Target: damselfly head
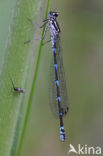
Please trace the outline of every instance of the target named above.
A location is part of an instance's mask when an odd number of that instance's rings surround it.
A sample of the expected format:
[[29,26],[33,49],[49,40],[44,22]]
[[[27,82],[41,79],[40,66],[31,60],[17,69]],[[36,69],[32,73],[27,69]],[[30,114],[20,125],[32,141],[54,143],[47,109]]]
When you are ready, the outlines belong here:
[[60,13],[56,12],[50,11],[49,13],[49,17],[52,18],[57,18],[59,14]]

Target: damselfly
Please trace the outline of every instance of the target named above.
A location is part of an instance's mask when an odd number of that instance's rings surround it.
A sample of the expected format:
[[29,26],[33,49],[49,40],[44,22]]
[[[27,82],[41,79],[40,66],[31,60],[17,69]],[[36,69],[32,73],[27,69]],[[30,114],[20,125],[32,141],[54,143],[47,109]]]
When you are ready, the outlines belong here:
[[50,98],[51,98],[50,102],[55,105],[54,108],[55,110],[56,108],[57,116],[59,117],[60,123],[60,137],[61,141],[65,141],[66,137],[65,138],[65,133],[63,121],[63,116],[67,114],[69,108],[67,104],[67,95],[66,84],[64,70],[62,58],[62,56],[60,44],[60,29],[57,20],[58,14],[59,13],[50,11],[47,19],[43,20],[44,24],[41,27],[41,28],[45,26],[46,25],[45,31],[43,37],[44,40],[45,36],[45,35],[48,28],[50,29],[50,40],[52,44],[53,56],[52,62],[53,66],[52,74],[52,82],[51,86],[52,90],[50,92]]

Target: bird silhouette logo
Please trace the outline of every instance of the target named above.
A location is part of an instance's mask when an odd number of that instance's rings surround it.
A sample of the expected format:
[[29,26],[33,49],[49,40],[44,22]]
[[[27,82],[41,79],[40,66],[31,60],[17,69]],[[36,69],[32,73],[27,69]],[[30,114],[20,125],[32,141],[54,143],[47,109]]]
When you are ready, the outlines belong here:
[[71,152],[78,154],[78,153],[72,144],[68,145],[70,146],[70,148],[68,152],[69,155]]

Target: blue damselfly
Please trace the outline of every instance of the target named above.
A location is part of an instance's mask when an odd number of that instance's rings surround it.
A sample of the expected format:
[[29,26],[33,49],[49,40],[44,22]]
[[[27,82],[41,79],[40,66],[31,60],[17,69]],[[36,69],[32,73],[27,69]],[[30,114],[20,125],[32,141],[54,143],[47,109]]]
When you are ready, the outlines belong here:
[[[63,116],[67,114],[69,108],[67,104],[67,95],[66,84],[64,70],[62,58],[62,56],[60,44],[60,31],[61,33],[57,20],[58,14],[59,13],[50,11],[47,19],[43,20],[44,23],[43,24],[41,27],[42,29],[46,24],[46,26],[42,40],[43,38],[44,40],[48,27],[50,30],[50,40],[52,44],[53,56],[52,62],[53,68],[51,76],[52,76],[51,89],[52,89],[49,94],[50,94],[50,102],[54,105],[54,109],[56,109],[57,116],[59,117],[60,123],[60,137],[61,141],[65,141],[65,133],[63,121]],[[48,40],[47,42],[49,42]]]

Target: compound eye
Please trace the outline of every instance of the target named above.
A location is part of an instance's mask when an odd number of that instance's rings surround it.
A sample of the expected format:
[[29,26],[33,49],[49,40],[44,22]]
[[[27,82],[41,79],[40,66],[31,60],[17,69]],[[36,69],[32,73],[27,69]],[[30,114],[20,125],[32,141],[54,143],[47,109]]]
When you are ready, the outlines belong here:
[[54,12],[50,11],[49,14],[50,17],[54,17],[57,18],[59,14],[57,13],[59,12]]
[[55,17],[58,17],[58,13],[55,13]]

